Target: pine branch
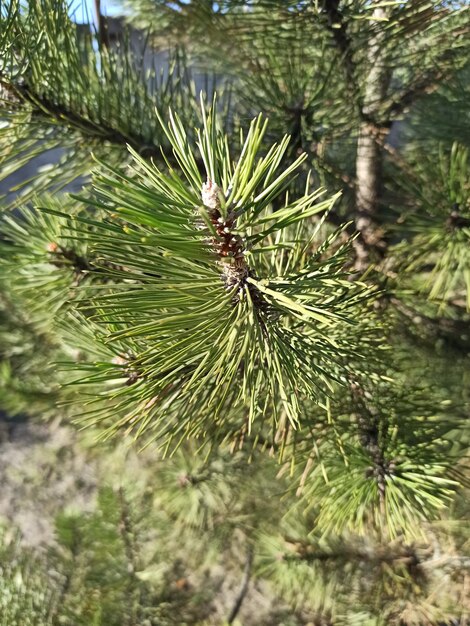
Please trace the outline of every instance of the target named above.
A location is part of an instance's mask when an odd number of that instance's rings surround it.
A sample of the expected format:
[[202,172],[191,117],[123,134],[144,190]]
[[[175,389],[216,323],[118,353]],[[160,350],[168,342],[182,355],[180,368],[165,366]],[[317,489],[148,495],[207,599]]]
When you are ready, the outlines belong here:
[[[259,159],[257,155],[266,126],[259,117],[252,122],[238,161],[231,159],[228,143],[219,130],[214,110],[205,120],[198,144],[208,181],[204,184],[181,121],[171,113],[169,126],[162,122],[182,174],[165,174],[133,153],[135,178],[104,165],[96,197],[84,199],[111,217],[92,224],[97,230],[86,236],[96,255],[115,266],[126,267],[125,284],[131,288],[97,297],[95,307],[105,327],[117,318],[121,330],[110,331],[128,345],[118,353],[133,355],[132,371],[140,372],[135,384],[127,385],[116,398],[113,414],[125,413],[110,429],[110,433],[125,425],[131,429],[162,428],[155,437],[170,444],[176,424],[165,410],[171,400],[178,432],[186,421],[188,431],[202,432],[204,422],[221,418],[216,430],[229,432],[232,424],[224,425],[224,406],[249,407],[249,424],[260,412],[261,393],[273,408],[263,413],[275,417],[280,410],[292,425],[298,420],[302,385],[309,396],[316,397],[331,367],[348,368],[346,356],[351,347],[346,342],[349,309],[370,296],[367,287],[349,281],[343,268],[347,249],[344,245],[326,253],[337,233],[315,250],[312,238],[323,223],[309,226],[308,219],[331,207],[334,200],[319,201],[320,191],[308,192],[273,212],[272,203],[288,185],[304,156],[279,173],[278,167],[289,143],[286,137]],[[258,359],[272,368],[263,381],[257,377]],[[188,392],[198,407],[190,414],[183,408]],[[79,233],[91,220],[79,216],[74,222]],[[146,355],[147,332],[152,333],[154,350]],[[322,310],[323,280],[329,310]],[[140,321],[135,318],[134,298],[139,299]],[[292,326],[278,323],[284,316],[292,316]],[[123,232],[117,218],[129,223]],[[110,272],[102,262],[103,278]],[[284,250],[277,262],[275,249]],[[291,238],[296,242],[288,256]],[[191,332],[185,317],[193,320]],[[331,341],[337,323],[337,340]],[[322,352],[332,357],[322,362]],[[340,281],[335,288],[335,272]],[[312,296],[319,301],[309,305]],[[116,369],[108,374],[116,378]]]
[[394,460],[390,460],[386,459],[383,445],[383,441],[387,439],[387,434],[388,426],[386,417],[381,415],[378,409],[366,401],[364,390],[356,382],[350,382],[350,388],[352,404],[352,409],[356,419],[359,433],[359,441],[370,457],[373,464],[368,470],[367,474],[376,479],[378,487],[381,507],[383,507],[385,501],[386,479],[393,471],[395,464]]
[[[13,107],[13,111],[31,110],[32,115],[28,121],[24,119],[22,124],[33,127],[37,119],[45,120],[52,126],[61,126],[101,144],[103,140],[120,147],[128,145],[147,158],[161,159],[160,146],[165,144],[165,136],[154,114],[155,105],[166,109],[169,104],[183,109],[188,129],[198,124],[199,112],[195,102],[194,84],[192,76],[187,67],[184,53],[178,51],[168,59],[169,71],[165,76],[155,76],[152,68],[146,69],[138,52],[131,49],[130,42],[125,38],[111,49],[105,46],[96,46],[97,33],[77,29],[68,16],[68,5],[62,0],[40,0],[28,7],[26,12],[13,11],[5,15],[4,24],[7,42],[14,53],[5,56],[1,65],[1,81],[19,102],[6,104],[8,112]],[[18,0],[13,0],[13,5],[18,6]],[[38,40],[36,33],[42,33]]]
[[348,24],[339,8],[340,4],[340,0],[324,0],[323,9],[326,13],[327,17],[327,27],[339,51],[345,74],[347,87],[352,94],[358,108],[358,113],[363,114],[359,105],[359,91],[357,82],[356,67],[353,57],[353,52],[352,41],[348,31]]
[[427,560],[422,561],[420,565],[426,569],[441,569],[446,570],[448,569],[453,570],[470,569],[470,557],[462,556],[444,555],[437,558],[434,558]]
[[18,101],[26,103],[33,107],[34,115],[45,118],[51,122],[60,124],[91,138],[121,146],[125,149],[128,144],[145,158],[154,158],[161,159],[161,151],[159,146],[148,143],[144,137],[133,133],[124,133],[104,120],[97,122],[92,121],[89,117],[84,115],[69,108],[64,104],[57,103],[38,93],[29,87],[25,81],[17,85],[7,82],[5,77],[0,74],[3,84],[8,88]]
[[248,546],[247,554],[242,581],[240,587],[226,621],[228,625],[233,624],[241,608],[249,588],[254,553],[253,546]]
[[352,563],[356,565],[363,563],[374,565],[399,563],[414,569],[428,563],[418,555],[415,546],[399,544],[398,546],[390,545],[358,548],[353,545],[341,544],[337,550],[320,548],[315,544],[300,540],[294,537],[284,536],[283,538],[292,548],[293,552],[283,553],[283,560],[299,560],[311,563],[335,561]]
[[140,602],[140,591],[137,577],[138,565],[136,556],[134,532],[129,505],[123,488],[119,486],[118,493],[119,509],[120,513],[119,530],[124,547],[124,550],[127,563],[127,591],[128,601],[126,626],[138,626],[138,614]]
[[464,353],[468,353],[470,349],[470,322],[463,320],[458,320],[446,317],[430,317],[397,297],[393,297],[389,300],[407,320],[416,326],[419,331],[425,331],[428,337],[434,339],[442,339],[454,348]]
[[[383,115],[386,120],[393,120],[399,118],[410,109],[411,106],[420,98],[431,93],[440,87],[444,79],[448,79],[449,72],[448,67],[443,68],[439,62],[434,69],[428,71],[420,77],[415,78],[412,84],[406,90],[394,97],[392,102],[387,106]],[[447,55],[442,58],[442,64],[451,56]]]
[[65,571],[63,575],[57,600],[52,608],[52,612],[50,615],[53,624],[59,621],[59,616],[66,606],[68,597],[72,589],[72,585],[76,578],[76,572],[79,566],[79,562],[83,547],[83,538],[79,525],[72,522],[72,532],[67,546],[69,553],[66,563]]

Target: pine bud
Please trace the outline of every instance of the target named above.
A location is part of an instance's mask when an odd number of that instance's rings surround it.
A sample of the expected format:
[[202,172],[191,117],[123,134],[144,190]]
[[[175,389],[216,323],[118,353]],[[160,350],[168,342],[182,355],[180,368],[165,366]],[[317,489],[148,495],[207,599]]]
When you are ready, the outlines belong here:
[[213,211],[220,211],[220,201],[219,194],[221,191],[217,184],[212,181],[208,178],[206,183],[203,184],[202,189],[201,195],[203,203],[205,206]]
[[119,355],[112,358],[111,363],[117,365],[127,365],[128,361],[122,356]]

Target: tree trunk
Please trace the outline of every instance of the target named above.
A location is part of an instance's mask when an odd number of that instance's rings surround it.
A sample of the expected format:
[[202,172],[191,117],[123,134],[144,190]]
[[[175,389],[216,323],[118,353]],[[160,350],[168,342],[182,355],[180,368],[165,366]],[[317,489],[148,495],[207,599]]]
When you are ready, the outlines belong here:
[[109,48],[109,40],[106,20],[101,10],[101,0],[94,0],[95,9],[97,24],[97,29],[98,39],[101,47],[105,48]]
[[370,248],[375,247],[379,244],[381,235],[376,222],[380,193],[382,173],[382,152],[373,128],[369,123],[363,122],[360,127],[358,139],[356,161],[356,218],[355,222],[359,237],[355,244],[356,258],[356,267],[364,270],[368,262]]
[[387,65],[381,55],[384,32],[381,26],[381,21],[387,16],[384,8],[376,8],[373,13],[373,27],[374,31],[369,39],[367,55],[369,70],[365,80],[363,103],[361,107],[361,114],[362,120],[359,131],[356,158],[356,227],[360,235],[356,242],[357,268],[362,270],[367,266],[370,248],[380,247],[381,239],[381,234],[376,222],[380,195],[382,174],[382,150],[378,140],[383,124],[380,119],[381,109],[389,85],[390,75]]

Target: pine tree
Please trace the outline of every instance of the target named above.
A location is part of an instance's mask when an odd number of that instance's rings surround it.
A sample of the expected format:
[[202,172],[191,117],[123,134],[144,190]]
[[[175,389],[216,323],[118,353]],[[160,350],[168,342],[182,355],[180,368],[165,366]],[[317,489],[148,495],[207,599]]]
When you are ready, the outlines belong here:
[[[96,512],[57,514],[57,547],[35,557],[3,536],[4,610],[8,624],[252,624],[463,625],[469,621],[468,454],[468,372],[470,289],[469,71],[470,13],[466,2],[332,0],[313,2],[128,0],[127,20],[146,33],[136,45],[134,29],[114,38],[101,14],[97,28],[77,27],[64,0],[38,0],[27,5],[9,0],[0,4],[1,165],[2,197],[0,273],[1,391],[8,414],[58,418],[93,436],[95,454],[111,458],[122,442],[141,453],[136,466],[121,458],[114,471],[125,475],[131,466],[137,478],[129,484],[113,484],[113,470],[101,471]],[[50,155],[50,164],[13,190],[8,178],[39,155]],[[169,52],[168,71],[156,68],[159,51]],[[274,606],[256,619],[261,596]]]

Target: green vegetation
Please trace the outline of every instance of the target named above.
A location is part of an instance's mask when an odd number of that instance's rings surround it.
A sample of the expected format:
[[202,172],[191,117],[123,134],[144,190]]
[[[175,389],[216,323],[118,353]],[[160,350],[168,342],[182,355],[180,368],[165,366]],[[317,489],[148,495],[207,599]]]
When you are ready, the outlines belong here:
[[[5,412],[2,473],[7,488],[22,494],[4,515],[0,540],[0,625],[200,625],[463,626],[470,618],[469,468],[470,233],[469,114],[470,12],[465,2],[330,0],[322,2],[179,2],[128,0],[127,26],[117,37],[104,17],[96,30],[75,25],[63,0],[38,0],[27,5],[13,0],[0,3],[0,179],[2,186],[0,233],[0,402]],[[29,533],[23,516],[32,501],[48,533]],[[16,460],[22,435],[40,431],[39,441],[25,439],[21,465]],[[79,478],[86,467],[94,473],[90,485]],[[35,166],[38,155],[51,164]],[[35,172],[26,181],[24,166]]]

